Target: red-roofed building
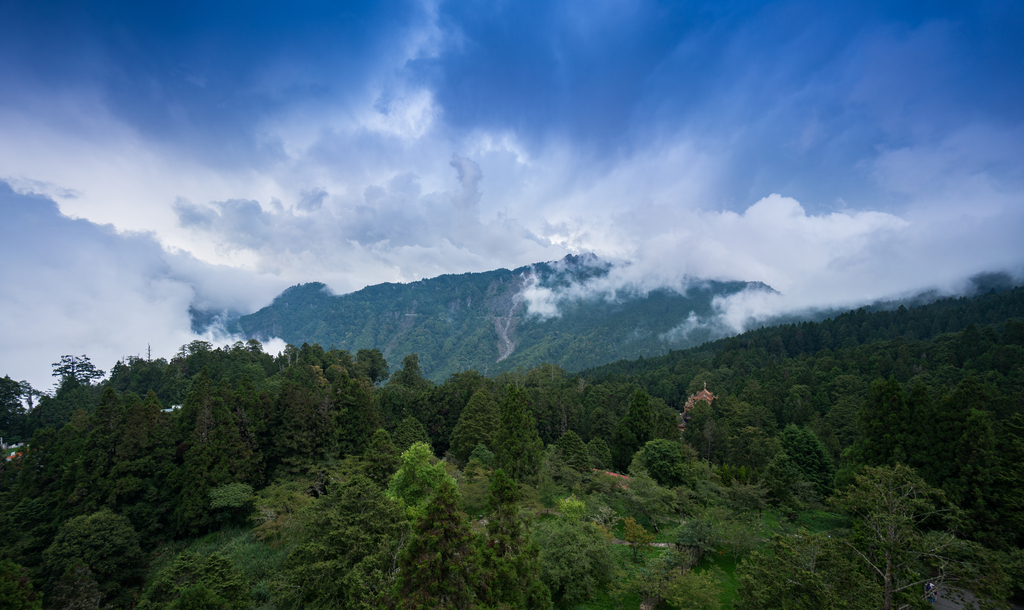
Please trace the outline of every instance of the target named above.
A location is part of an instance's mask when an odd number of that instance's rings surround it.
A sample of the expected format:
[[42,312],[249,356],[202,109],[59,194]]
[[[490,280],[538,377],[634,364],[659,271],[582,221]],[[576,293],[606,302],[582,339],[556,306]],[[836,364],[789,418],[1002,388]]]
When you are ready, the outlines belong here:
[[686,422],[690,419],[689,413],[698,401],[703,401],[710,405],[717,397],[707,390],[706,381],[702,390],[690,396],[684,406],[683,410],[680,414],[681,422],[678,426],[681,432],[685,429]]

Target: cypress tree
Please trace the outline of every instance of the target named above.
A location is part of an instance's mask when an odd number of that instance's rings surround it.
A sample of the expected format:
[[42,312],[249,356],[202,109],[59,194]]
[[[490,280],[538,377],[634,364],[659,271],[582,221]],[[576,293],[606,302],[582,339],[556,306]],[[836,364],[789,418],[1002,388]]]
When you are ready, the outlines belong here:
[[421,442],[430,445],[430,440],[423,425],[419,420],[412,416],[408,416],[399,423],[396,429],[392,439],[396,449],[401,453],[406,452],[414,443]]
[[389,434],[383,429],[379,429],[374,433],[364,457],[365,467],[368,477],[382,487],[386,487],[390,478],[398,469],[400,462],[399,453],[392,442]]
[[634,454],[647,442],[654,438],[654,417],[648,393],[641,389],[636,392],[631,401],[627,415],[617,426],[613,435],[612,450],[614,465],[619,470],[624,472],[628,468]]
[[499,409],[487,389],[482,389],[473,394],[460,416],[451,436],[451,450],[459,460],[464,462],[468,460],[470,454],[480,442],[490,447],[493,443],[493,439],[499,424]]
[[400,572],[395,591],[398,610],[467,610],[474,607],[476,601],[475,586],[477,580],[472,533],[466,516],[458,508],[459,499],[456,483],[445,478],[426,507],[423,518],[416,525],[414,537],[403,551],[400,560]]
[[562,455],[563,460],[571,467],[580,472],[585,472],[590,470],[590,457],[586,446],[574,431],[569,430],[558,440],[557,446]]
[[488,500],[488,507],[491,513],[487,526],[487,540],[482,549],[480,598],[486,603],[495,607],[514,609],[544,609],[552,607],[550,590],[542,583],[538,546],[530,540],[519,514],[517,503],[521,497],[519,487],[500,467],[493,475]]
[[494,442],[494,448],[498,464],[514,481],[521,482],[534,476],[538,471],[540,464],[540,456],[543,446],[538,434],[535,420],[527,408],[525,393],[511,384],[507,392],[506,400],[502,409],[498,430]]

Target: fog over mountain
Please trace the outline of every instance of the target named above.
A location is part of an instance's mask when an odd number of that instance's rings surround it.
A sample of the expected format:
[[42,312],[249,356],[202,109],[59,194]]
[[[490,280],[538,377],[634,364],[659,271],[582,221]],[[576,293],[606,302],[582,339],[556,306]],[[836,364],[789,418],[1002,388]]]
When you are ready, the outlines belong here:
[[586,294],[604,299],[667,288],[683,294],[694,280],[763,282],[777,292],[742,291],[717,301],[713,314],[679,320],[679,333],[695,325],[737,331],[784,312],[846,307],[928,291],[956,295],[979,273],[1006,273],[1014,283],[1024,276],[1024,108],[1024,9],[1017,3],[835,5],[710,3],[667,7],[645,2],[474,4],[429,1],[336,10],[326,5],[184,4],[128,7],[113,3],[8,3],[0,8],[0,278],[0,336],[4,338],[0,372],[48,388],[49,364],[65,353],[88,354],[101,369],[128,354],[170,355],[194,335],[188,310],[254,312],[290,285],[319,280],[339,295],[384,282],[410,282],[443,274],[508,269],[590,252],[613,266],[591,283],[529,289],[522,295],[532,315],[557,317],[562,296]]

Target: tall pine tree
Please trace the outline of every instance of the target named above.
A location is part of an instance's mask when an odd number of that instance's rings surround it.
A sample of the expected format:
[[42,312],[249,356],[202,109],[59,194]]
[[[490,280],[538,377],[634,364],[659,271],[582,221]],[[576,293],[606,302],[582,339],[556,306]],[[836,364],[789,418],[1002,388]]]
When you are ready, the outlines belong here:
[[511,384],[508,388],[505,402],[501,412],[498,430],[494,442],[494,450],[498,464],[514,481],[521,482],[529,480],[538,472],[543,446],[538,434],[536,423],[526,404],[525,392]]

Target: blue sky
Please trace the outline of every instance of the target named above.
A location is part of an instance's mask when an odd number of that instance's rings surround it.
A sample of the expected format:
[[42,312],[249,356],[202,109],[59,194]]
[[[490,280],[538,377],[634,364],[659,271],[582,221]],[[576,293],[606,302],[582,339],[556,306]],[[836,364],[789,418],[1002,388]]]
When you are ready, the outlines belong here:
[[3,276],[32,287],[0,298],[7,352],[32,355],[0,361],[0,373],[44,384],[47,364],[63,353],[89,353],[101,367],[150,345],[167,356],[188,338],[187,305],[254,310],[288,285],[316,279],[343,293],[370,284],[521,265],[584,251],[626,264],[612,280],[624,286],[684,285],[687,277],[764,281],[783,293],[773,302],[738,301],[722,305],[733,326],[778,310],[852,304],[929,289],[953,293],[976,272],[1001,271],[1022,277],[1024,251],[1024,8],[1018,3],[601,2],[165,3],[14,1],[0,6],[0,207],[4,216]]

